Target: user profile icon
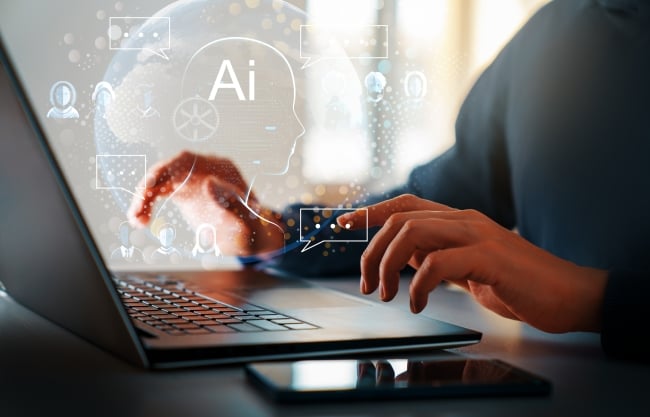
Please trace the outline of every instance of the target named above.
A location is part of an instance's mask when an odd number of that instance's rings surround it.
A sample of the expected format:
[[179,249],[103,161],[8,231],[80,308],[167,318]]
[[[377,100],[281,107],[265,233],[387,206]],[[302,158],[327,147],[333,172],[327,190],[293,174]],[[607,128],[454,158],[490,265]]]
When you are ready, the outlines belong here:
[[197,258],[207,255],[211,255],[217,257],[221,255],[221,252],[217,243],[216,229],[212,224],[203,223],[196,230],[195,236],[196,236],[194,248],[192,250],[192,257]]
[[50,93],[50,103],[52,106],[49,110],[46,116],[47,118],[60,119],[68,119],[79,118],[79,114],[74,106],[76,102],[76,91],[73,85],[67,81],[58,81],[51,86]]
[[367,91],[367,99],[373,103],[377,103],[382,100],[387,83],[385,76],[380,72],[371,72],[366,75],[364,81]]
[[105,81],[101,81],[96,85],[91,97],[98,115],[105,119],[109,108],[112,103],[115,99],[115,94],[111,84]]

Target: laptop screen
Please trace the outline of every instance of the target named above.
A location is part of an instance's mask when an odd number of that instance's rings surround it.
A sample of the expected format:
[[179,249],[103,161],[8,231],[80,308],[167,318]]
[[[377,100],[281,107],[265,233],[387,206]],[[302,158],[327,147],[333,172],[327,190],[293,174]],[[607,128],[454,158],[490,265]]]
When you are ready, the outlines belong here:
[[[365,1],[197,0],[172,2],[163,7],[155,0],[78,2],[74,1],[40,2],[37,6],[25,1],[9,0],[0,4],[0,25],[2,40],[51,147],[105,261],[113,269],[205,268],[238,267],[239,259],[219,247],[217,236],[228,232],[224,223],[210,216],[210,209],[220,197],[192,185],[199,168],[195,163],[179,168],[170,184],[149,209],[150,222],[140,229],[129,222],[129,210],[157,186],[143,180],[159,166],[188,151],[195,155],[223,158],[238,169],[225,181],[244,183],[233,191],[245,205],[253,202],[278,212],[291,203],[310,208],[355,206],[369,195],[389,190],[406,180],[409,171],[452,146],[455,113],[478,68],[487,58],[476,54],[466,29],[479,7],[459,7],[455,1]],[[183,198],[202,202],[205,213],[188,213]],[[320,243],[337,238],[324,233]]]

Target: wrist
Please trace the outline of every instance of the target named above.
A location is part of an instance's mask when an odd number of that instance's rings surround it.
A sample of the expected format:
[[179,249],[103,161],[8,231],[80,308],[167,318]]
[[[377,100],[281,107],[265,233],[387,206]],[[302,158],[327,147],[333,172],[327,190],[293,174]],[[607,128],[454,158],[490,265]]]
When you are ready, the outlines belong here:
[[574,296],[567,301],[573,303],[575,310],[575,321],[573,326],[575,331],[600,332],[602,327],[602,313],[605,290],[609,275],[609,271],[594,268],[584,267],[580,267],[580,277]]

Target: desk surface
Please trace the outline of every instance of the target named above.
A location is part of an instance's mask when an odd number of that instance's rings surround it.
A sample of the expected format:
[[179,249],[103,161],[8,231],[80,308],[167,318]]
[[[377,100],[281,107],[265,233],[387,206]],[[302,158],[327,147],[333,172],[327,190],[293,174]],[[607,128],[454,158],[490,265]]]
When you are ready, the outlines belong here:
[[[528,326],[496,316],[482,308],[465,293],[448,288],[439,288],[432,295],[424,314],[484,332],[480,344],[451,350],[462,355],[499,358],[548,378],[554,384],[553,393],[547,397],[392,401],[379,404],[370,402],[299,405],[277,405],[269,402],[247,383],[241,366],[234,366],[168,371],[146,371],[135,368],[76,337],[27,310],[6,295],[0,295],[0,414],[6,416],[75,415],[94,416],[216,416],[220,417],[241,416],[437,416],[582,416],[647,415],[650,366],[609,360],[601,353],[598,335],[584,333],[555,335],[540,332]],[[357,294],[357,280],[337,279],[317,283]],[[393,302],[396,308],[408,309],[407,292],[402,290]]]

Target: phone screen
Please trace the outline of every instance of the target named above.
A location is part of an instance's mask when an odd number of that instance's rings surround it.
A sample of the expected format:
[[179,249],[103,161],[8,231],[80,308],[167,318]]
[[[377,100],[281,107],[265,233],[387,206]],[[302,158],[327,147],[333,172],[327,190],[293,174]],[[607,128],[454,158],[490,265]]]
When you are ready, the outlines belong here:
[[334,399],[370,399],[496,395],[541,395],[550,393],[550,382],[536,375],[496,359],[446,359],[424,360],[402,359],[361,360],[324,360],[320,359],[289,362],[259,362],[246,365],[248,378],[274,399],[282,401],[296,401],[327,398]]

